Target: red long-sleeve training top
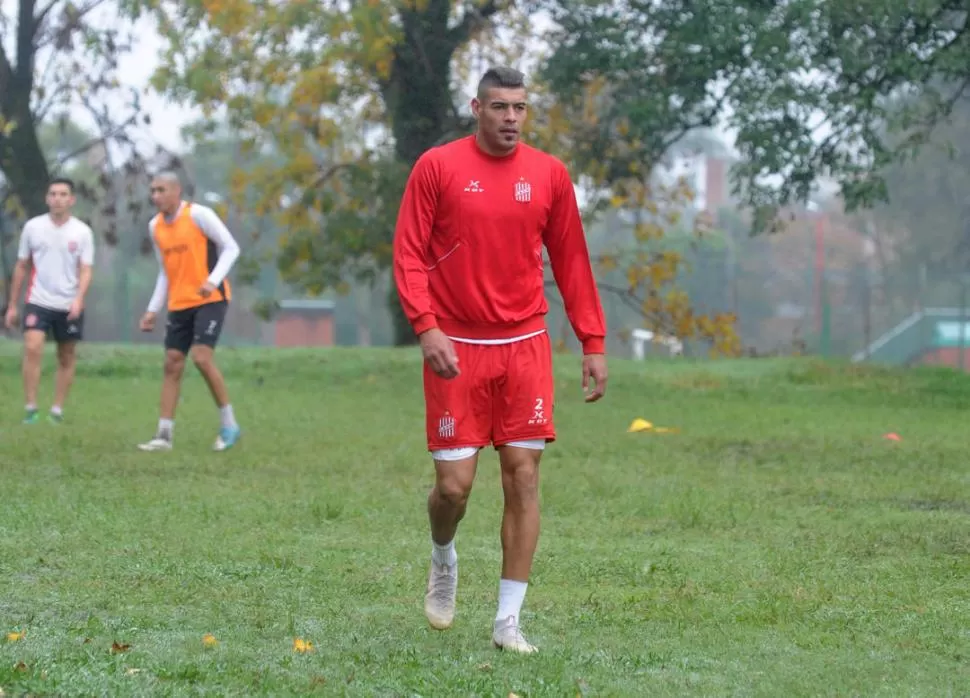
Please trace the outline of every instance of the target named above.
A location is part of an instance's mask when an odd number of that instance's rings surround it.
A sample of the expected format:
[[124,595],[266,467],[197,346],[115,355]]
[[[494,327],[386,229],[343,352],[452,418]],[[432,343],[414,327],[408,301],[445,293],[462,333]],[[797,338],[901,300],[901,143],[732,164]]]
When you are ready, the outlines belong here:
[[473,339],[507,339],[544,329],[548,305],[545,297],[542,248],[544,244],[569,320],[586,354],[605,353],[605,320],[589,256],[574,188],[564,163],[552,156],[520,142],[511,156],[495,157],[482,151],[473,135],[427,150],[414,165],[401,202],[394,239],[394,275],[403,310],[417,335],[437,326],[449,336]]

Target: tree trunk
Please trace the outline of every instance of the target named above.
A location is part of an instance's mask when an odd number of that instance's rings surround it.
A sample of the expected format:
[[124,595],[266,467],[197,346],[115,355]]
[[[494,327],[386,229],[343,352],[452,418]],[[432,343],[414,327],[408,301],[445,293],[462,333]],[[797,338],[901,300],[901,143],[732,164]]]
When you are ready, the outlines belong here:
[[[7,138],[0,138],[0,169],[7,181],[7,197],[14,196],[27,218],[43,214],[46,210],[46,193],[49,175],[46,160],[40,147],[33,124],[29,122],[24,126],[16,128]],[[5,218],[0,225],[0,261],[3,277],[3,308],[9,303],[9,287],[16,255],[12,251],[16,244],[19,226],[4,215],[7,205],[0,210],[0,218]]]
[[[6,181],[4,205],[13,195],[27,217],[39,215],[47,209],[45,201],[49,175],[47,162],[39,142],[34,115],[29,107],[33,90],[35,45],[34,34],[37,28],[33,20],[33,3],[21,3],[17,29],[17,54],[15,66],[0,46],[0,122],[4,127],[0,132],[0,169]],[[9,253],[16,235],[16,228],[8,219],[0,228],[0,267],[2,265],[4,310],[9,302],[9,284],[12,274],[14,256]],[[8,209],[5,204],[0,211],[2,217]]]
[[[467,42],[476,25],[487,20],[499,10],[496,2],[487,2],[473,15],[469,14],[458,26],[449,29],[450,0],[428,0],[421,10],[400,10],[403,39],[395,49],[390,76],[384,85],[382,93],[391,121],[396,153],[403,162],[413,165],[423,152],[434,146],[461,134],[462,130],[450,90],[450,69],[452,58],[457,48]],[[392,276],[387,299],[394,327],[394,341],[396,345],[415,344],[416,338],[402,310]]]

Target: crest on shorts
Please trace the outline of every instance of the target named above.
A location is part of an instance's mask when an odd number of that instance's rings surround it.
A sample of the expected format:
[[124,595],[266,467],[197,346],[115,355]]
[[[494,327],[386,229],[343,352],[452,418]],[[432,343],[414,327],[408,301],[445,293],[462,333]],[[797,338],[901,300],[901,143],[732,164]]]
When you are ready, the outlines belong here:
[[515,201],[522,203],[527,203],[531,201],[531,185],[523,178],[521,178],[514,186],[514,195]]
[[37,317],[34,313],[29,313],[25,319],[25,323],[27,327],[34,327],[37,323]]
[[444,415],[439,419],[438,426],[438,434],[440,438],[445,439],[452,438],[455,436],[456,428],[456,420],[447,410]]

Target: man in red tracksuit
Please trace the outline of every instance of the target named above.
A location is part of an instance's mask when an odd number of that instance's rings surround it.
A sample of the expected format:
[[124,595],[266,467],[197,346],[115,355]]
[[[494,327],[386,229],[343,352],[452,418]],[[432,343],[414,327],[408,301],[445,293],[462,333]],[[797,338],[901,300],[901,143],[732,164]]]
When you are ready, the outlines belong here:
[[497,647],[529,654],[537,649],[522,636],[519,618],[539,534],[538,466],[545,443],[554,441],[552,352],[544,318],[548,308],[544,294],[543,245],[546,250],[572,326],[583,347],[582,382],[589,403],[603,397],[606,383],[605,322],[571,178],[562,161],[518,141],[526,115],[526,93],[522,74],[506,67],[486,71],[471,105],[478,122],[477,133],[428,150],[416,161],[403,195],[394,240],[394,275],[403,309],[419,339],[423,353],[428,447],[435,461],[436,481],[428,500],[433,551],[424,611],[433,628],[448,629],[454,619],[457,582],[457,557],[453,541],[475,478],[479,449],[493,443],[499,454],[505,502],[501,533],[503,560],[493,641]]

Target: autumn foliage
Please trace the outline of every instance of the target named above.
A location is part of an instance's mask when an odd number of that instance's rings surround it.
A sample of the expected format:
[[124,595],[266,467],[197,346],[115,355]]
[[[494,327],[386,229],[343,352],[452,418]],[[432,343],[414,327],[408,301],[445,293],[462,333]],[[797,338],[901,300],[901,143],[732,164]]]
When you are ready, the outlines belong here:
[[[490,62],[541,65],[529,12],[512,4],[488,1],[472,4],[423,0],[403,2],[315,2],[261,3],[250,0],[197,0],[186,2],[148,2],[139,6],[152,12],[169,44],[154,84],[168,94],[199,106],[212,119],[223,113],[244,144],[243,160],[232,176],[232,206],[252,219],[268,220],[281,234],[270,252],[285,281],[313,295],[374,278],[388,268],[398,201],[411,163],[430,146],[468,132],[473,125],[451,89],[454,79],[469,85]],[[730,316],[697,316],[675,282],[682,262],[678,253],[656,248],[668,225],[678,225],[673,207],[690,202],[683,186],[666,191],[651,182],[652,164],[640,159],[638,147],[618,131],[609,144],[594,136],[602,85],[587,91],[583,102],[561,98],[543,85],[537,68],[529,74],[533,110],[527,140],[563,158],[585,189],[597,192],[587,217],[591,222],[607,208],[625,207],[639,218],[628,246],[596,259],[601,270],[624,268],[628,282],[623,288],[608,288],[639,309],[646,323],[663,333],[708,340],[718,353],[734,354],[737,343]],[[266,155],[259,163],[245,163],[256,152]]]

